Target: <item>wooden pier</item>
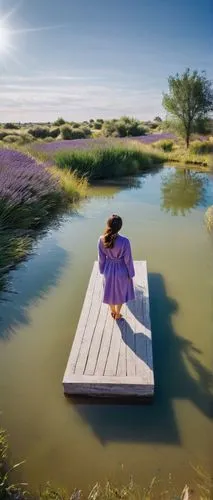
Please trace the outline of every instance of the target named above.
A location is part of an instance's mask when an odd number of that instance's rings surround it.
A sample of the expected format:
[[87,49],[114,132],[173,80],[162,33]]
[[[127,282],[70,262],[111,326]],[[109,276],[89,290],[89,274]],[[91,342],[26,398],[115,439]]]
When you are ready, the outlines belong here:
[[154,393],[154,384],[151,328],[150,321],[147,267],[145,261],[134,261],[136,275],[134,280],[136,295],[136,300],[128,303],[122,308],[123,319],[116,321],[111,317],[108,306],[102,303],[103,287],[103,277],[99,274],[98,263],[95,261],[84,303],[63,381],[64,390],[65,394],[86,396],[107,397],[152,397]]

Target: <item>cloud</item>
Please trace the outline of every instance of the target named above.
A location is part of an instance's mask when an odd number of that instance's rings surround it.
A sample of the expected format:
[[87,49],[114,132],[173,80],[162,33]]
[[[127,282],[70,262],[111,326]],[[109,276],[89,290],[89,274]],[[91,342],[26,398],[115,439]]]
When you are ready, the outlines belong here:
[[59,115],[63,115],[65,119],[72,120],[82,120],[97,117],[109,118],[127,114],[136,116],[142,119],[148,119],[161,112],[161,95],[156,93],[156,89],[150,88],[141,90],[124,84],[121,85],[113,83],[97,81],[89,77],[88,78],[66,75],[57,76],[40,74],[35,76],[18,76],[10,79],[0,78],[0,96],[1,120],[6,121],[10,120],[17,121],[50,121],[55,119]]
[[44,26],[32,28],[26,28],[11,30],[11,34],[15,35],[19,34],[32,33],[37,32],[50,31],[59,29],[63,29],[69,26],[68,24],[59,24],[61,25],[56,25]]

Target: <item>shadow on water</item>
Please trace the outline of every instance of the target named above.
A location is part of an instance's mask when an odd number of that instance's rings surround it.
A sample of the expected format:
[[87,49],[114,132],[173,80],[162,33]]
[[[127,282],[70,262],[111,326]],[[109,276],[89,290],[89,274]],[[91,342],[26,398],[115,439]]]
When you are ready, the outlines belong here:
[[[156,393],[153,405],[136,405],[124,403],[118,404],[100,401],[82,401],[67,399],[67,403],[78,412],[82,419],[87,421],[95,434],[102,444],[112,441],[137,441],[159,443],[164,443],[168,445],[180,445],[181,441],[176,419],[173,403],[176,399],[187,399],[207,417],[212,419],[211,408],[213,382],[211,372],[204,367],[199,360],[200,351],[189,341],[176,335],[172,325],[172,317],[178,310],[178,305],[176,301],[167,296],[163,276],[156,273],[150,273],[149,280],[152,330]],[[132,331],[126,341],[131,344]],[[190,375],[192,370],[195,375]]]
[[10,277],[14,291],[1,292],[0,297],[0,339],[8,339],[14,333],[16,328],[21,324],[28,324],[29,321],[27,311],[27,307],[33,302],[44,296],[50,288],[56,285],[60,277],[62,270],[66,264],[68,259],[68,255],[66,251],[51,240],[47,240],[43,245],[41,253],[38,254],[19,266],[18,268],[10,273]]

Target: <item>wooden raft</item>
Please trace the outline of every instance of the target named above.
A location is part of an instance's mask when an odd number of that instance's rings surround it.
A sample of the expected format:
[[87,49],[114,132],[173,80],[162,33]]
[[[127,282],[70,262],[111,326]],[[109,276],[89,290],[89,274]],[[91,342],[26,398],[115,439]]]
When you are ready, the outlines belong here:
[[134,281],[136,296],[136,300],[124,305],[122,311],[123,319],[116,322],[111,316],[108,306],[102,303],[103,289],[103,277],[99,274],[98,263],[95,262],[89,283],[83,307],[64,377],[63,382],[65,394],[102,397],[124,396],[131,396],[152,397],[154,393],[154,383],[151,328],[150,322],[147,268],[145,261],[134,261],[136,275]]

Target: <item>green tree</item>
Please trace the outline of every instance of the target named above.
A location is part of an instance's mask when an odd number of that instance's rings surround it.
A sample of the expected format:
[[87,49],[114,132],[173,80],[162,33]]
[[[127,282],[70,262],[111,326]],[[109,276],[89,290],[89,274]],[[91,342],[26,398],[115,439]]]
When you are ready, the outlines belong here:
[[207,79],[204,71],[200,74],[196,71],[191,72],[188,68],[182,75],[176,74],[176,76],[170,76],[168,80],[169,88],[169,92],[163,96],[163,105],[166,110],[175,120],[179,129],[183,133],[186,143],[187,148],[188,148],[192,131],[197,121],[205,118],[213,109],[213,90],[211,81]]

